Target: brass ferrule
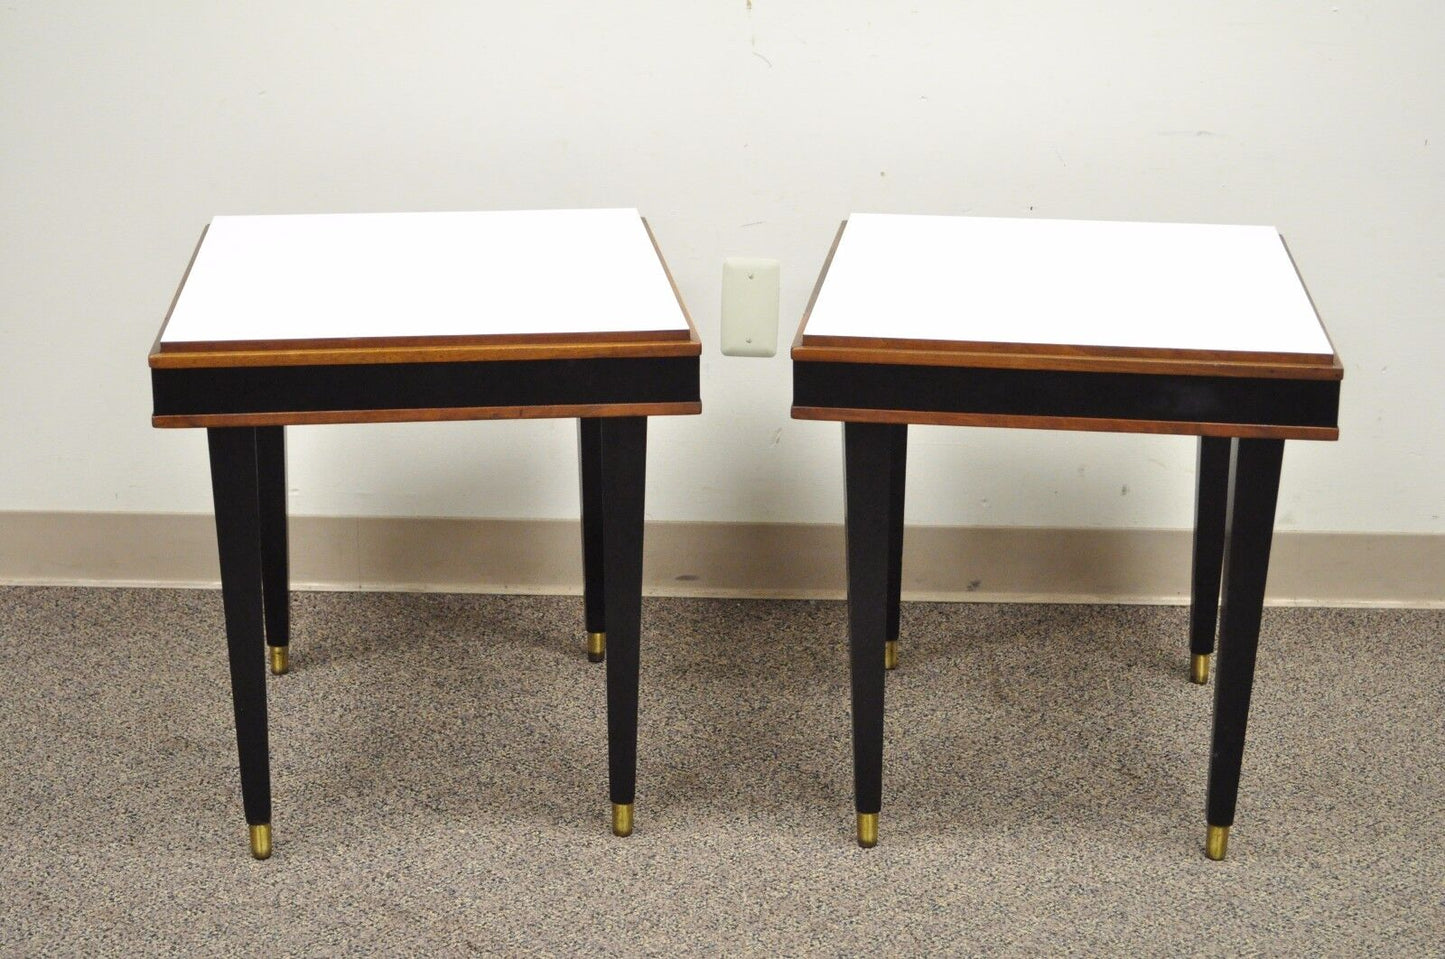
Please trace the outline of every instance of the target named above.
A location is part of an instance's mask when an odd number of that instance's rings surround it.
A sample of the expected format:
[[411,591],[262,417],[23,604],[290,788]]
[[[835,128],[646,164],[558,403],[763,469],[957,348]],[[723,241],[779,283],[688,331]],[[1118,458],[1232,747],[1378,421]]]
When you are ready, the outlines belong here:
[[878,838],[878,813],[858,813],[857,818],[857,840],[860,847],[869,848],[876,846]]
[[612,807],[612,832],[619,837],[625,837],[630,836],[633,830],[633,804],[618,804],[614,803]]
[[250,845],[253,857],[259,860],[264,860],[270,857],[272,850],[272,828],[270,824],[249,826]]
[[1221,861],[1226,857],[1230,826],[1218,826],[1210,824],[1207,829],[1206,846],[1206,855],[1210,860]]

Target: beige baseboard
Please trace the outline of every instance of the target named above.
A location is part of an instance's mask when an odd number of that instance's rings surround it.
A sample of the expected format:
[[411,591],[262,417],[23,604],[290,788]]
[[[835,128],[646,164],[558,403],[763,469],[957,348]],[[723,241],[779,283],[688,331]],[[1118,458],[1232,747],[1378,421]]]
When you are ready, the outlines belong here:
[[[577,594],[581,592],[580,531],[576,521],[294,517],[291,521],[292,581],[296,588]],[[1185,530],[909,527],[906,536],[903,590],[908,599],[993,601],[1179,603],[1188,601],[1191,532]],[[216,586],[219,580],[213,521],[209,515],[184,514],[0,512],[0,584]],[[843,596],[845,565],[841,526],[662,522],[648,524],[644,586],[651,595],[824,598]],[[1282,532],[1276,535],[1269,581],[1269,602],[1285,604],[1445,606],[1445,536]]]

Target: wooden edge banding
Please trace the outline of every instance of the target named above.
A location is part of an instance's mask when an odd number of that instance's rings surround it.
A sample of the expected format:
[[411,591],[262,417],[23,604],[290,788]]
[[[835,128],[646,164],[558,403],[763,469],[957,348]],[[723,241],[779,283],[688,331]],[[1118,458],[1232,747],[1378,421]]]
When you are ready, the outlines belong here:
[[1298,367],[1330,367],[1335,359],[1333,354],[1294,353],[1262,351],[1201,350],[1174,348],[1156,348],[1016,342],[930,340],[881,337],[860,337],[805,335],[801,346],[818,346],[880,351],[913,350],[943,354],[952,353],[976,354],[997,353],[1034,356],[1056,356],[1163,361],[1213,362]]
[[209,229],[209,221],[202,229],[182,277],[172,297],[162,324],[153,342],[149,355],[152,360],[151,365],[154,366],[154,357],[160,354],[162,347],[161,341],[173,313],[174,309],[185,286]]
[[792,354],[795,359],[798,350],[804,342],[804,333],[809,319],[839,245],[848,221],[846,219],[841,222],[821,268],[800,322],[792,346]]
[[1338,351],[1329,332],[1322,319],[1308,286],[1305,282],[1286,240],[1282,234],[1278,234],[1281,243],[1314,315],[1334,355],[1333,364],[1339,371],[1339,378],[1343,377],[1343,367],[1338,355]]
[[529,406],[317,411],[183,415],[154,415],[151,424],[157,428],[239,427],[373,423],[423,422],[508,419],[691,415],[701,413],[701,402],[669,402],[659,403]]
[[[1339,380],[1343,372],[1337,362],[1328,366],[1238,362],[1210,358],[1210,354],[1199,354],[1194,358],[1151,358],[1078,354],[1067,352],[1053,354],[988,351],[973,353],[951,350],[907,349],[900,340],[884,348],[853,345],[818,345],[810,338],[793,348],[792,357],[796,362],[835,362],[872,364],[1087,372],[1195,375],[1308,380]],[[837,338],[820,338],[831,342]]]
[[515,343],[457,346],[369,347],[340,349],[192,352],[152,352],[148,363],[152,369],[208,368],[282,366],[387,364],[570,359],[679,357],[701,355],[701,346],[694,331],[689,339],[674,339],[655,341],[636,340],[628,342],[586,342],[578,340],[548,343]]
[[1337,440],[1339,430],[1335,427],[1289,426],[1074,417],[1026,416],[1007,414],[954,413],[947,412],[794,406],[791,417],[805,420],[1032,429],[1190,435],[1224,437]]
[[478,334],[435,336],[398,336],[359,338],[349,337],[273,340],[190,341],[161,344],[160,353],[164,355],[190,353],[237,353],[291,351],[342,351],[360,349],[422,349],[445,350],[469,347],[485,348],[524,345],[543,346],[553,344],[577,345],[669,341],[686,342],[690,337],[690,329],[649,331],[610,331],[587,333],[534,333]]
[[701,341],[695,325],[654,234],[646,217],[640,217],[641,221],[673,292],[674,296],[688,326],[688,337],[691,342],[700,345]]

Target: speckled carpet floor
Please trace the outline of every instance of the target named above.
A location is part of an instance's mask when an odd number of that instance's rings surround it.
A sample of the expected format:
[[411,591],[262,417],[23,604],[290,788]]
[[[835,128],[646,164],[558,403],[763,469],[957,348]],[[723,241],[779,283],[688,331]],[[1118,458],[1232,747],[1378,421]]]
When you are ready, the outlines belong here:
[[645,604],[637,828],[626,841],[608,834],[603,672],[582,654],[580,598],[464,595],[301,593],[294,599],[293,673],[269,682],[276,853],[267,863],[250,859],[240,804],[219,598],[214,591],[0,588],[0,955],[1062,955],[1440,955],[1445,941],[1445,611],[1267,609],[1240,803],[1228,862],[1210,863],[1201,854],[1211,692],[1186,682],[1185,610],[1165,607],[905,604],[901,668],[889,678],[881,845],[867,852],[853,844],[844,607],[841,603],[650,599]]

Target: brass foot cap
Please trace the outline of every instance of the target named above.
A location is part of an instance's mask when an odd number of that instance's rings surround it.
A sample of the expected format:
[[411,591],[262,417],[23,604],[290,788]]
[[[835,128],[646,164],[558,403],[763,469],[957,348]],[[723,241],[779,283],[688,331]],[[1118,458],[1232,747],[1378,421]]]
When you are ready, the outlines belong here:
[[1230,826],[1222,826],[1208,825],[1205,851],[1208,859],[1220,862],[1226,858],[1228,839]]
[[272,852],[272,828],[270,824],[249,826],[251,853],[256,860],[264,860],[270,857]]
[[285,675],[289,670],[289,646],[269,646],[270,670],[273,675]]
[[590,662],[599,663],[605,660],[606,632],[589,632],[587,642],[587,654]]
[[614,835],[620,837],[626,837],[631,835],[633,830],[633,803],[619,804],[613,803],[612,808],[612,830]]
[[896,669],[898,662],[897,640],[889,640],[885,641],[884,660],[885,669],[890,670]]
[[857,840],[860,847],[865,848],[872,848],[877,845],[878,833],[878,813],[858,813],[857,818]]
[[1191,683],[1202,685],[1208,683],[1211,654],[1193,654],[1191,658]]

